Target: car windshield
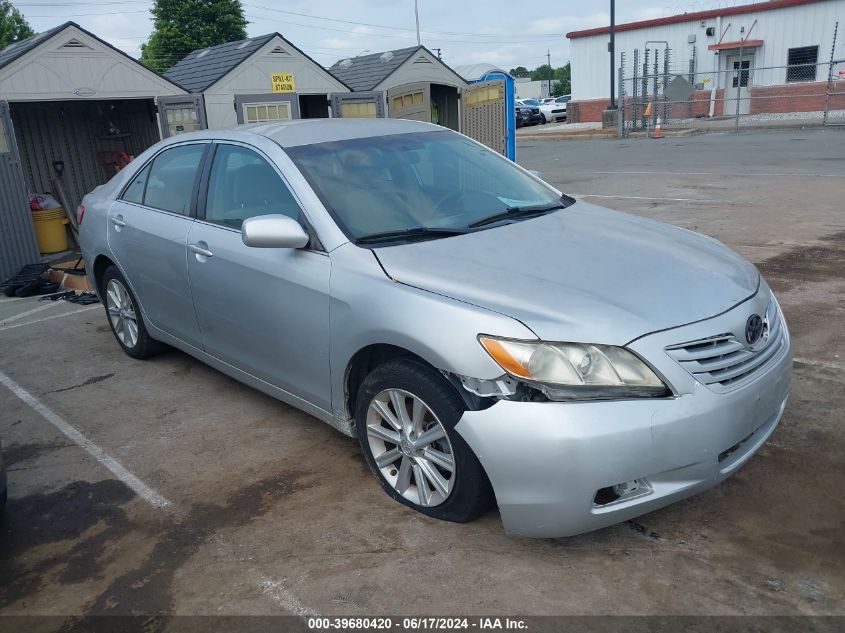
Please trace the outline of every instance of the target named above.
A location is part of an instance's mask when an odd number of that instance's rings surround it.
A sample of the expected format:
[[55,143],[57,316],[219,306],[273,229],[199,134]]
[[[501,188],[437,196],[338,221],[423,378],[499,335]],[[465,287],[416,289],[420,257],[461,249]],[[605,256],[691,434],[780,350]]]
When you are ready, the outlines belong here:
[[370,137],[294,147],[285,150],[308,181],[341,229],[353,241],[376,236],[397,239],[435,239],[485,227],[496,222],[493,217],[506,221],[560,209],[571,201],[525,173],[504,157],[454,132],[437,131]]
[[533,106],[539,106],[540,104],[539,100],[533,99],[525,99],[527,100],[523,100],[523,101],[526,105]]

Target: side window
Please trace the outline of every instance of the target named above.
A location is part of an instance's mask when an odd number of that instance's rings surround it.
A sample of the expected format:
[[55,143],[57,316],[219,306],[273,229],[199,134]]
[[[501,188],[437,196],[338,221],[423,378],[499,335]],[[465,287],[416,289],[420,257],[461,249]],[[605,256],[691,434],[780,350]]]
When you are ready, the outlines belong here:
[[143,202],[144,193],[150,170],[150,165],[147,166],[139,172],[125,190],[122,196],[122,200],[133,203],[142,204]]
[[298,220],[300,215],[299,207],[286,185],[268,162],[254,151],[240,146],[220,144],[215,155],[209,180],[205,219],[211,222],[234,228],[240,228],[244,220],[251,217],[270,214],[283,214]]
[[189,215],[191,206],[191,197],[196,174],[207,144],[191,144],[172,148],[164,151],[155,158],[151,167],[143,203],[147,206],[184,215]]

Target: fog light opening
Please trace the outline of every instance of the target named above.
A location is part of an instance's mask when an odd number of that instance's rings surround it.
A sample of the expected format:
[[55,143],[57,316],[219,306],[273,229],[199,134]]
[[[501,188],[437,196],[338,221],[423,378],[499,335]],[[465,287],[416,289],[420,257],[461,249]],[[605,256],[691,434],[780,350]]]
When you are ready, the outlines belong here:
[[651,488],[647,482],[643,479],[636,479],[599,489],[594,498],[594,506],[604,506],[621,500],[625,500],[651,493]]

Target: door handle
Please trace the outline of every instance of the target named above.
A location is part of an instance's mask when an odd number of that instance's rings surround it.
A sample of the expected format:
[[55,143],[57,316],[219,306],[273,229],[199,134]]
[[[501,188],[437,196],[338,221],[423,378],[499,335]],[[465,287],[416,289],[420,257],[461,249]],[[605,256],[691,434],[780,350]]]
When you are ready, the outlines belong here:
[[208,258],[213,256],[213,251],[208,250],[206,242],[199,242],[197,243],[189,244],[189,249],[196,254],[203,256]]
[[115,226],[120,227],[125,227],[126,223],[123,219],[123,215],[112,216],[111,221]]

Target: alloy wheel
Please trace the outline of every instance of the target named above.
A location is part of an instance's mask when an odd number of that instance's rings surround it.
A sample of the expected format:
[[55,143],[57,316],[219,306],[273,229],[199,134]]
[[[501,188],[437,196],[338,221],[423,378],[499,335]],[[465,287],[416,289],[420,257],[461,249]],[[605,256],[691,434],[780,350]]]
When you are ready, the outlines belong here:
[[112,279],[107,283],[106,296],[106,307],[113,330],[120,342],[127,348],[134,348],[138,341],[139,332],[137,318],[130,295],[122,283],[116,279]]
[[430,507],[439,505],[446,500],[454,487],[456,479],[456,467],[454,453],[445,428],[427,404],[409,392],[398,389],[386,389],[375,396],[369,406],[367,416],[367,437],[372,456],[383,477],[404,498],[421,506]]

